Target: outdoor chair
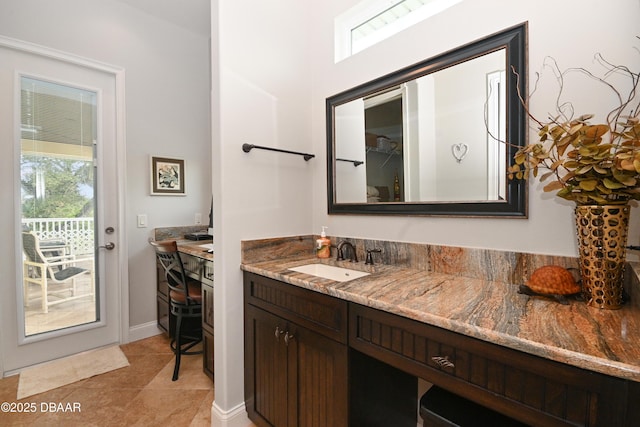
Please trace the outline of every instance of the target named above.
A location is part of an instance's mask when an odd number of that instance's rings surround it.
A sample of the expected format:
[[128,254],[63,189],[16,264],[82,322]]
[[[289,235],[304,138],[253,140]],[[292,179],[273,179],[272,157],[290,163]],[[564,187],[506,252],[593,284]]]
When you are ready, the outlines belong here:
[[[24,303],[26,307],[30,299],[29,284],[35,284],[40,287],[41,305],[43,313],[48,313],[48,308],[53,305],[88,296],[95,298],[95,281],[93,268],[81,268],[76,265],[82,262],[89,262],[93,266],[93,257],[77,258],[71,254],[67,254],[63,248],[57,248],[57,251],[51,251],[52,247],[41,247],[41,242],[34,232],[23,232],[22,236],[24,259],[23,263],[24,269],[23,273],[24,283]],[[79,293],[77,287],[77,279],[81,276],[89,276],[89,292]]]

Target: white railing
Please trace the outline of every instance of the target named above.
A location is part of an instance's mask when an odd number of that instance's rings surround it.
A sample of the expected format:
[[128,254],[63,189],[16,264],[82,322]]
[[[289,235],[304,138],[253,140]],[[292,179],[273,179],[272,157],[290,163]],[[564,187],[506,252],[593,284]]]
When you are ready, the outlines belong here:
[[94,220],[91,216],[84,218],[22,218],[23,229],[27,229],[34,232],[41,240],[50,239],[56,239],[63,240],[71,247],[72,253],[77,255],[94,254]]

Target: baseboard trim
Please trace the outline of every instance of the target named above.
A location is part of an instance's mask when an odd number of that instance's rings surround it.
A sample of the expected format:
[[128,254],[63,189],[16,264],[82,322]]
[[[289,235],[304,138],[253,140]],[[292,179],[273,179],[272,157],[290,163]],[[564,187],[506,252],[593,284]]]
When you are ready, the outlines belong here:
[[132,342],[158,335],[163,332],[158,328],[156,321],[152,321],[144,324],[134,326],[129,328],[129,342]]
[[253,424],[248,418],[244,402],[228,411],[224,411],[217,405],[215,400],[213,401],[211,412],[211,427],[246,427],[253,426]]

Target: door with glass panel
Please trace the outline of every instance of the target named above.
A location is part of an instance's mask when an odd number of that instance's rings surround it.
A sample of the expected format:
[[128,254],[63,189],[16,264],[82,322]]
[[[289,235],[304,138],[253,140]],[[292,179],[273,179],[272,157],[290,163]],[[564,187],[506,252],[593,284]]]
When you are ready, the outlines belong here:
[[[14,215],[15,279],[2,284],[10,295],[3,299],[3,370],[7,371],[120,341],[120,329],[119,242],[118,199],[117,128],[116,75],[111,70],[97,69],[69,57],[50,57],[32,51],[0,46],[0,86],[12,96],[0,96],[0,127],[5,129],[0,136],[3,147],[13,146],[14,154],[10,167],[14,172]],[[6,158],[2,167],[9,166]]]

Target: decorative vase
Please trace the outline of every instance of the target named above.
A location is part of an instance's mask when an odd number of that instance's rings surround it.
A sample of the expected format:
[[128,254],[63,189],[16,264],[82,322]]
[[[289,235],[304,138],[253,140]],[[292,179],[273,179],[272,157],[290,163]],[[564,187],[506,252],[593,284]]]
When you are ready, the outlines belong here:
[[619,309],[623,303],[623,287],[627,237],[630,207],[625,205],[578,205],[575,210],[578,242],[579,259],[582,281],[582,289],[585,300],[589,306],[605,309]]

